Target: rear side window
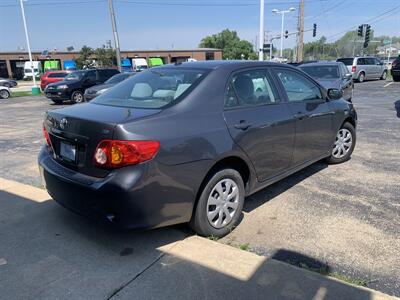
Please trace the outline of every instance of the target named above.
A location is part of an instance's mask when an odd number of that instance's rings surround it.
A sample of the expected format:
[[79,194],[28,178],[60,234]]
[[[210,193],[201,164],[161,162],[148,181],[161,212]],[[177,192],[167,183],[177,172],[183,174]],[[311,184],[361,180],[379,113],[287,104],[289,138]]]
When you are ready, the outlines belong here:
[[95,99],[92,103],[115,106],[134,108],[160,108],[172,105],[185,97],[207,74],[208,70],[198,69],[182,69],[158,68],[142,72],[120,83],[117,88],[112,88]]
[[322,100],[322,95],[320,90],[318,86],[307,78],[299,73],[288,69],[276,69],[277,75],[283,86],[288,98],[289,102],[305,101],[310,100]]
[[358,58],[357,61],[357,65],[367,65],[367,62],[366,62],[365,58]]
[[354,59],[352,58],[341,58],[336,60],[338,61],[336,62],[341,62],[345,64],[347,66],[352,66],[353,64]]
[[51,73],[46,77],[51,78],[62,78],[66,77],[67,73]]
[[279,102],[273,90],[272,86],[265,72],[260,70],[254,70],[252,71],[245,71],[234,75],[230,83],[226,92],[225,107],[245,106],[269,104]]

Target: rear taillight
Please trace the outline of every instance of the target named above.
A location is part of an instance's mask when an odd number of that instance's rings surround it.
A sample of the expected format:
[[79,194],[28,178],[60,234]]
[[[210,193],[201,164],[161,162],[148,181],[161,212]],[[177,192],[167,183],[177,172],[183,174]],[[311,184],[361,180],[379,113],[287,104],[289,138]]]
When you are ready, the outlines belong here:
[[399,62],[397,59],[392,62],[392,67],[396,67],[396,66]]
[[42,129],[44,137],[46,141],[46,144],[50,147],[52,146],[51,143],[50,137],[47,130],[46,129],[44,125],[43,124],[43,128]]
[[356,71],[356,66],[353,65],[352,68],[352,72],[355,73]]
[[138,141],[107,140],[103,140],[97,145],[94,155],[94,164],[98,166],[109,168],[119,168],[128,165],[132,165],[151,160],[157,153],[160,147],[159,141],[152,140]]

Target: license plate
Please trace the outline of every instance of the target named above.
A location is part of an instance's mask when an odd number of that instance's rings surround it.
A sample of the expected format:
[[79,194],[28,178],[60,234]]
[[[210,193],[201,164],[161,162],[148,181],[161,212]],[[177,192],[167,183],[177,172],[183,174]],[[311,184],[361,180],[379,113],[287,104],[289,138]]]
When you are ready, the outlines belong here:
[[60,156],[65,159],[75,162],[76,160],[76,146],[71,144],[60,141]]

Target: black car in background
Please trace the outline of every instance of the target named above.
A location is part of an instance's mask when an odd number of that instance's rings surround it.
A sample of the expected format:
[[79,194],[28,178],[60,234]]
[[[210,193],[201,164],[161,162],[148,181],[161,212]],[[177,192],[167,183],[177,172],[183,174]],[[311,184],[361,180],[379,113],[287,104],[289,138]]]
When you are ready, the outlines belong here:
[[239,223],[245,197],[311,164],[325,158],[331,163],[341,163],[349,159],[355,146],[357,116],[352,104],[341,98],[341,91],[333,89],[327,90],[305,73],[291,66],[276,63],[239,61],[203,61],[157,67],[139,73],[87,103],[48,111],[44,117],[43,130],[46,142],[37,158],[46,189],[56,202],[77,213],[104,220],[124,228],[152,228],[187,222],[201,235],[224,236]]
[[92,69],[77,71],[71,73],[66,76],[63,81],[61,81],[47,85],[44,91],[46,97],[50,99],[55,103],[61,103],[66,100],[70,100],[74,103],[80,103],[84,101],[84,94],[86,89],[91,87],[95,85],[102,84],[111,77],[119,73],[118,69],[113,69]]
[[84,97],[85,101],[89,101],[93,99],[103,93],[110,88],[128,78],[136,74],[135,72],[123,72],[125,73],[120,73],[113,76],[106,81],[102,84],[96,85],[89,88],[85,90]]
[[393,78],[393,81],[397,82],[400,81],[400,55],[392,62],[391,69],[391,74]]
[[348,70],[346,66],[341,62],[315,62],[298,66],[301,70],[305,72],[316,80],[327,89],[337,89],[342,91],[344,100],[351,101],[353,93],[354,85],[352,78],[352,74]]

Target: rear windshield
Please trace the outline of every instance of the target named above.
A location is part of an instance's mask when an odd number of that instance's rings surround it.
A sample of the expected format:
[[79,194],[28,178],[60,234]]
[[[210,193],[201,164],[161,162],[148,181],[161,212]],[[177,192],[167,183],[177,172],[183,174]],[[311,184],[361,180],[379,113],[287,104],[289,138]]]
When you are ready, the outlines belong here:
[[352,66],[353,64],[354,59],[352,58],[340,58],[342,59],[337,59],[337,62],[341,62],[343,63],[347,66]]
[[190,69],[179,69],[157,68],[144,71],[124,81],[95,99],[92,103],[115,106],[134,108],[161,108],[175,103],[181,99],[195,87],[198,83],[206,74],[206,70]]
[[301,66],[300,69],[307,73],[309,75],[314,78],[321,79],[335,79],[340,77],[339,74],[339,70],[337,66]]
[[67,76],[67,73],[64,73],[61,72],[57,73],[52,73],[48,74],[48,76],[46,77],[53,78],[63,78]]

